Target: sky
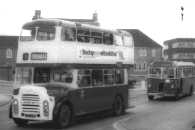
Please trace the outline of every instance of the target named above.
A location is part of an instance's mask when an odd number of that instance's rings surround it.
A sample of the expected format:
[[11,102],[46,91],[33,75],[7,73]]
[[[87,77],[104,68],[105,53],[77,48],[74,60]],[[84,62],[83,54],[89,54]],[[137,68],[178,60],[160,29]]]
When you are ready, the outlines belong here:
[[[35,10],[41,10],[41,16],[47,18],[58,18],[91,19],[94,12],[98,12],[98,20],[103,28],[118,29],[138,29],[144,33],[158,43],[162,45],[164,41],[169,40],[175,38],[195,38],[195,10],[194,6],[195,2],[194,0],[1,0],[0,9],[0,14],[1,18],[0,23],[0,35],[19,35],[21,30],[22,25],[27,22],[31,21],[34,14]],[[181,6],[185,7],[184,8],[183,13],[184,14],[183,21],[181,19]]]

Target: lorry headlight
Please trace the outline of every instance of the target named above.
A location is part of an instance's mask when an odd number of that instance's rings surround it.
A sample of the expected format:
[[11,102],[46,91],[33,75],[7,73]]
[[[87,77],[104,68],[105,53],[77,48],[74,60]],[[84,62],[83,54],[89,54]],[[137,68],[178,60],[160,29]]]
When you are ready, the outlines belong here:
[[14,99],[12,103],[12,107],[13,111],[14,114],[18,114],[19,112],[19,103],[17,99]]
[[18,95],[19,93],[20,88],[17,88],[13,90],[13,95]]
[[43,112],[44,116],[49,116],[49,102],[46,100],[44,100],[43,103]]
[[52,96],[49,96],[49,98],[50,102],[54,102],[55,100],[56,99]]

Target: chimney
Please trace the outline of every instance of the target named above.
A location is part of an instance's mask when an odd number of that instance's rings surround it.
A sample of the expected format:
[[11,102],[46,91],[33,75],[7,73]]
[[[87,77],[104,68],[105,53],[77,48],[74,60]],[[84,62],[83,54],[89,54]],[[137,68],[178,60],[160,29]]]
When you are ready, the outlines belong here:
[[41,17],[41,10],[35,10],[35,14],[32,19],[33,20],[40,19]]
[[93,12],[93,19],[94,21],[98,21],[98,15],[96,11],[94,14]]

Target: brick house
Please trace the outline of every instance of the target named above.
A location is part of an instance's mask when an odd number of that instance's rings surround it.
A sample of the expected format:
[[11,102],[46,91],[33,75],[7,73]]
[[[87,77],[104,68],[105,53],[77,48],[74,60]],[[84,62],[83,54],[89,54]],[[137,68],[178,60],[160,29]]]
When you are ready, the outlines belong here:
[[162,51],[163,47],[149,37],[145,34],[139,30],[137,29],[122,29],[128,32],[132,35],[134,44],[134,63],[135,61],[134,69],[130,71],[130,75],[132,78],[139,77],[145,77],[145,76],[147,73],[147,69],[149,64],[153,61],[157,60],[162,59]]
[[15,67],[17,51],[18,41],[18,36],[0,36],[0,80],[9,80],[7,81],[13,80],[13,71]]

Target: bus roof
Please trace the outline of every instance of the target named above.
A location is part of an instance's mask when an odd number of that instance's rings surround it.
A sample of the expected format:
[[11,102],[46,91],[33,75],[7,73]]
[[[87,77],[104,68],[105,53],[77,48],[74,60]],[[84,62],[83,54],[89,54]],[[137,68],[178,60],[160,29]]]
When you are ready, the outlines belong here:
[[[75,26],[80,26],[92,29],[102,30],[111,32],[116,33],[124,33],[124,30],[123,32],[119,31],[116,29],[108,29],[102,28],[95,26],[81,23],[69,21],[60,19],[55,19],[49,18],[51,19],[42,18],[44,19],[40,19],[34,20],[30,22],[25,23],[23,26],[23,28],[34,27],[38,25],[45,25],[46,22],[47,24],[47,26],[57,26],[57,25],[61,26],[59,25],[64,26],[62,25],[66,26],[69,25],[75,27],[73,26],[77,27]],[[130,35],[127,31],[126,34],[129,34]]]
[[153,67],[172,67],[187,66],[195,66],[195,64],[192,62],[177,61],[155,61],[151,63],[150,66]]

